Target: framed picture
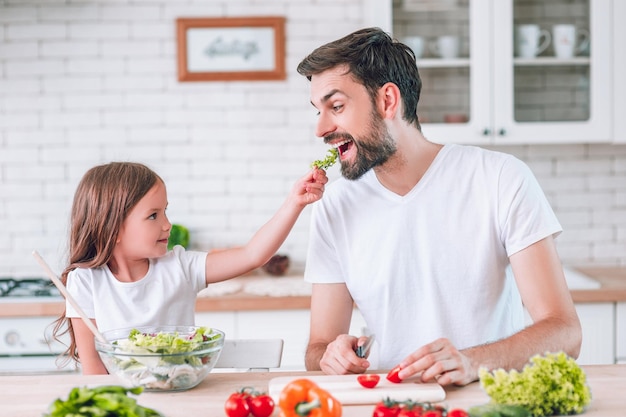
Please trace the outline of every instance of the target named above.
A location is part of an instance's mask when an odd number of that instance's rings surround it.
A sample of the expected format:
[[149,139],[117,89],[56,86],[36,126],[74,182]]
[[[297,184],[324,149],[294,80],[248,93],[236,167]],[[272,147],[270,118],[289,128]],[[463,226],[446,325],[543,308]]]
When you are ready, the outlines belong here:
[[178,81],[282,80],[286,78],[285,65],[285,17],[243,17],[239,18],[177,18],[178,76]]

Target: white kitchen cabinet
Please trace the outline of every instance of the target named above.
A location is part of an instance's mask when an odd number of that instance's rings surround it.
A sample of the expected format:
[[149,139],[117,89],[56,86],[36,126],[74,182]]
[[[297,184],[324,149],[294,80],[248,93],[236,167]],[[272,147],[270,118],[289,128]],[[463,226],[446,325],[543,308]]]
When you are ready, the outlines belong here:
[[[581,349],[577,362],[582,365],[601,364],[611,364],[615,363],[615,346],[614,342],[615,332],[615,303],[605,302],[607,303],[576,303],[575,306],[581,324],[583,337]],[[526,324],[529,325],[533,322],[527,311],[525,311]]]
[[237,338],[237,333],[236,312],[230,311],[231,312],[202,312],[200,313],[196,312],[195,317],[195,324],[198,326],[204,326],[218,329],[224,332],[226,338]]
[[[226,332],[226,337],[236,339],[279,338],[284,340],[281,370],[304,370],[304,356],[309,337],[310,321],[310,311],[305,309],[287,310],[239,311],[227,312],[196,312],[196,324],[214,327]],[[364,321],[358,310],[354,310],[350,328],[350,334],[360,335],[365,326]]]
[[577,362],[582,365],[601,364],[614,364],[616,357],[614,339],[615,341],[615,303],[608,303],[576,303],[576,309],[582,326],[583,336],[581,351]]
[[613,47],[613,58],[614,68],[613,73],[614,93],[613,97],[614,103],[614,107],[613,111],[614,117],[614,129],[613,134],[615,143],[626,143],[626,77],[623,76],[626,71],[626,25],[624,25],[624,19],[626,16],[626,1],[613,0],[613,29],[614,33],[612,45]]
[[615,350],[616,352],[616,363],[626,363],[626,302],[620,302],[616,304],[616,311],[615,320],[616,324],[615,326],[616,338],[615,336],[616,344]]
[[[425,135],[432,141],[483,144],[528,144],[608,142],[612,140],[612,31],[612,10],[615,0],[559,0],[547,2],[524,0],[462,0],[430,1],[439,8],[433,11],[411,11],[405,4],[427,4],[427,1],[393,0],[368,0],[367,25],[379,26],[399,39],[409,35],[422,36],[430,43],[437,36],[451,34],[459,36],[465,45],[458,59],[441,59],[429,54],[418,61],[423,87],[418,110]],[[536,58],[526,59],[514,57],[513,35],[515,24],[536,23],[549,31],[554,23],[574,23],[591,31],[589,53],[569,59],[556,59],[551,48]],[[464,114],[468,121],[459,123],[443,123],[445,114]],[[440,8],[441,4],[449,4],[448,8]]]

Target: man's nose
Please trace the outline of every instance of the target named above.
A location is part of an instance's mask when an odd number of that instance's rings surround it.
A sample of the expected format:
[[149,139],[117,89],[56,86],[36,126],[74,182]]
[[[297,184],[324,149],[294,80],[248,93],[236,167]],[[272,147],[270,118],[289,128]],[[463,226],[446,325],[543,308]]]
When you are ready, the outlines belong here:
[[336,125],[330,116],[324,113],[320,113],[317,123],[315,135],[318,137],[322,138],[335,131],[336,131],[337,127]]

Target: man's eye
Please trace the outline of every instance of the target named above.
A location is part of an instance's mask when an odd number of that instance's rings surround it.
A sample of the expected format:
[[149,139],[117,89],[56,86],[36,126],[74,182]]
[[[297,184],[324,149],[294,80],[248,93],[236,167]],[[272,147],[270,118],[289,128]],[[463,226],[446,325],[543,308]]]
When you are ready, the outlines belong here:
[[337,106],[333,106],[333,111],[336,111],[334,112],[340,111],[343,107],[343,105],[335,105]]

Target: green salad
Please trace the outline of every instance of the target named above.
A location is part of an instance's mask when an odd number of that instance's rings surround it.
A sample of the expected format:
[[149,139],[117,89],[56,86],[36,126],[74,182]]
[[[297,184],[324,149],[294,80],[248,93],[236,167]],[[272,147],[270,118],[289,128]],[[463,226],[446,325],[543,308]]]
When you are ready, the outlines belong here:
[[586,382],[586,375],[573,358],[562,352],[533,356],[528,364],[519,372],[515,370],[507,371],[500,369],[489,371],[483,368],[479,372],[480,383],[485,392],[490,396],[493,403],[518,405],[524,407],[535,417],[539,417],[555,415],[566,415],[582,413],[591,401],[591,394],[590,389]]
[[339,156],[339,152],[336,148],[332,148],[328,150],[327,155],[324,159],[314,161],[311,165],[312,169],[314,167],[320,169],[327,169],[333,165],[337,162]]
[[223,334],[206,327],[199,327],[192,333],[167,332],[163,331],[151,333],[141,331],[137,329],[132,329],[127,338],[115,340],[112,344],[113,350],[101,353],[101,357],[111,372],[128,381],[135,386],[142,386],[149,390],[178,390],[187,389],[196,385],[208,374],[219,356]]

